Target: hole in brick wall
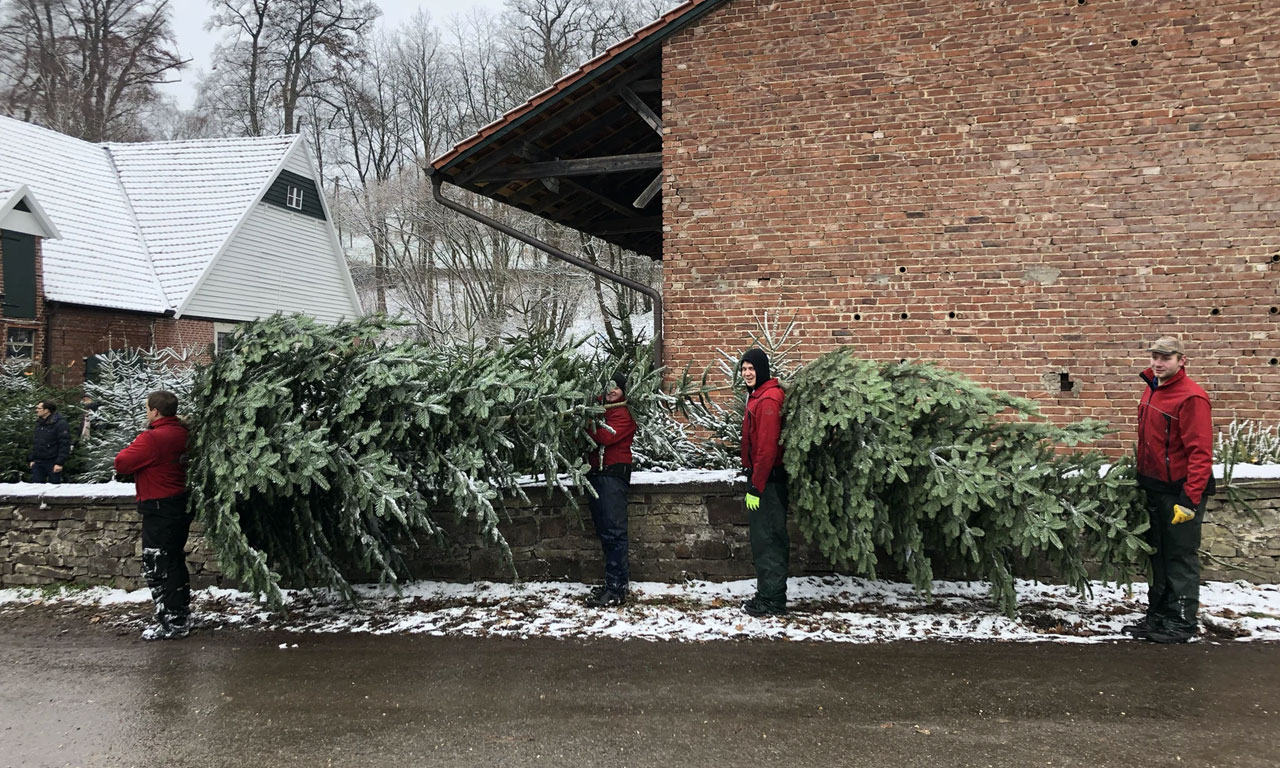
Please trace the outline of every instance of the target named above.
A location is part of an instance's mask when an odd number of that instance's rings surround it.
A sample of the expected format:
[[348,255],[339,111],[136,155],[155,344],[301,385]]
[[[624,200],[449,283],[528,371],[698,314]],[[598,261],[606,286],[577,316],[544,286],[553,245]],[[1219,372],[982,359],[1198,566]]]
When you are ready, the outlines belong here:
[[1085,5],[1087,2],[1087,0],[1077,0],[1077,4],[1080,5]]
[[906,312],[904,312],[900,314],[900,319],[904,320],[909,318],[909,314]]
[[954,319],[958,316],[956,312],[952,311],[948,313],[948,317],[952,319]]
[[908,270],[905,266],[900,266],[898,269],[899,274],[900,273],[904,273]]
[[1280,361],[1276,358],[1271,358],[1269,362],[1269,364],[1273,366],[1277,365]]
[[1221,314],[1221,310],[1218,308],[1213,308],[1210,312],[1211,317],[1212,316],[1217,316]]
[[1136,39],[1132,39],[1129,41],[1130,45],[1135,47],[1139,45],[1139,41]]
[[1060,372],[1059,377],[1060,391],[1067,392],[1072,391],[1075,383],[1070,380],[1070,374],[1067,372]]
[[1274,263],[1280,262],[1280,254],[1274,254],[1271,258],[1271,262]]
[[852,318],[856,321],[860,321],[862,318],[861,314],[854,314]]
[[1269,313],[1274,315],[1280,313],[1280,307],[1273,306],[1269,308]]

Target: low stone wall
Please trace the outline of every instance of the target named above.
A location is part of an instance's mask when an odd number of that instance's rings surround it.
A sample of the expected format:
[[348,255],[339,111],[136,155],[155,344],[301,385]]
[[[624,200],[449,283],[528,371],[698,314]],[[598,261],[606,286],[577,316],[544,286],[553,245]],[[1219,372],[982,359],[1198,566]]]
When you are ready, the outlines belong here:
[[[0,586],[34,586],[64,583],[105,584],[131,588],[140,586],[140,523],[127,490],[112,486],[65,486],[41,497],[36,487],[7,486],[0,490]],[[687,578],[726,580],[753,577],[746,514],[741,501],[745,488],[721,481],[674,484],[633,483],[629,511],[632,577],[637,580],[676,581]],[[585,501],[579,509],[563,494],[532,490],[527,501],[512,502],[501,527],[509,544],[517,572],[522,579],[600,580],[603,566]],[[1224,494],[1211,501],[1204,528],[1205,579],[1280,582],[1280,480],[1263,480],[1242,484],[1260,521],[1243,511],[1223,508]],[[497,547],[482,541],[472,530],[441,515],[447,533],[443,547],[428,541],[408,555],[413,574],[418,577],[449,580],[511,580],[513,575]],[[227,586],[196,524],[188,548],[194,586]],[[831,568],[792,528],[792,575],[831,573]]]

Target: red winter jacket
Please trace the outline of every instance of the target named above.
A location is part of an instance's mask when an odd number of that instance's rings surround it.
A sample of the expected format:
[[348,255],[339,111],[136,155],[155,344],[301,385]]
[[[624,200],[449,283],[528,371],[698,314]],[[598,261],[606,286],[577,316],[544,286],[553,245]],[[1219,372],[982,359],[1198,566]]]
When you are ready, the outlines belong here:
[[781,413],[784,400],[784,393],[775,377],[759,385],[749,395],[743,422],[741,445],[741,458],[752,488],[757,495],[763,492],[773,469],[783,465],[783,452],[779,442],[782,422]]
[[1183,490],[1193,504],[1199,505],[1212,476],[1212,428],[1210,403],[1205,391],[1187,377],[1185,369],[1180,370],[1166,382],[1159,384],[1151,368],[1140,374],[1148,385],[1141,398],[1138,419],[1137,470],[1140,480],[1146,478],[1168,486],[1183,484]]
[[117,455],[113,465],[117,473],[134,475],[137,500],[142,501],[172,497],[186,492],[186,472],[185,465],[188,436],[188,430],[177,417],[161,417],[152,422],[134,441]]
[[600,447],[589,454],[588,461],[592,469],[599,470],[614,464],[631,464],[633,459],[631,449],[637,426],[624,400],[617,403],[606,403],[605,425],[589,433],[592,439]]

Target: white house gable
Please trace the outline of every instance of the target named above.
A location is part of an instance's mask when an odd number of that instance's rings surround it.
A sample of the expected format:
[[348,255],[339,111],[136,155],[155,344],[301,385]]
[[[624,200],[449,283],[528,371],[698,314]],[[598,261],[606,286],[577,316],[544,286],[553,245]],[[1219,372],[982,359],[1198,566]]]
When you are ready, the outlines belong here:
[[362,312],[334,231],[312,174],[303,142],[297,142],[277,174],[180,310],[182,315],[246,321],[280,312],[303,312],[325,323],[354,318]]

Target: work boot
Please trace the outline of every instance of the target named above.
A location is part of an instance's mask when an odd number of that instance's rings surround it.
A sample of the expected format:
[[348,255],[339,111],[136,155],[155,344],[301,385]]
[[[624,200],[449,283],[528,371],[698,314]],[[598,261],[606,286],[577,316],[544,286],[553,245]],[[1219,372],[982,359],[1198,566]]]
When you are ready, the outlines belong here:
[[1135,639],[1148,639],[1149,635],[1154,631],[1161,631],[1163,626],[1152,623],[1148,618],[1144,618],[1137,623],[1123,626],[1120,631],[1124,634],[1128,635]]
[[749,615],[755,617],[786,615],[787,611],[785,607],[780,607],[767,603],[757,596],[745,601],[742,605],[742,609]]
[[619,607],[626,603],[627,597],[627,592],[603,587],[593,591],[586,601],[586,605],[590,607],[597,608]]
[[172,623],[162,620],[158,620],[145,628],[140,637],[145,641],[179,639],[187,637],[190,631],[189,625],[185,623]]
[[1153,642],[1161,644],[1176,644],[1190,642],[1195,636],[1195,632],[1185,630],[1171,629],[1160,629],[1149,632],[1146,639]]

